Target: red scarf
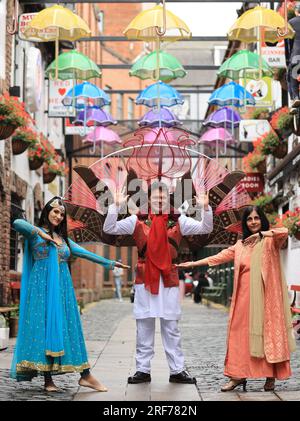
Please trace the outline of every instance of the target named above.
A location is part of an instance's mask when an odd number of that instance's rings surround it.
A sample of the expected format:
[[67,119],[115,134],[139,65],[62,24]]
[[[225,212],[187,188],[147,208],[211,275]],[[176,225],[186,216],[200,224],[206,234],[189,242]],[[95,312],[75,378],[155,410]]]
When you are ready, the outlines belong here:
[[147,241],[147,247],[145,271],[145,288],[152,294],[157,295],[159,291],[159,287],[160,273],[165,277],[163,278],[168,278],[170,274],[172,266],[172,262],[168,239],[167,228],[168,214],[158,215],[152,215],[151,213],[150,218],[152,221]]

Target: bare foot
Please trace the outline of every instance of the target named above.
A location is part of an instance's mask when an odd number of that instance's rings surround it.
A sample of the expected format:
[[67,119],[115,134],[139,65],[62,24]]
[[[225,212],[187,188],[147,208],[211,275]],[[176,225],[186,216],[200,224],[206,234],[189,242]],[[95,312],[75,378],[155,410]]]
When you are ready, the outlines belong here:
[[93,389],[100,392],[107,392],[108,390],[105,386],[100,383],[97,379],[90,374],[88,376],[82,377],[80,378],[79,382],[78,382],[80,386],[92,388]]
[[60,390],[54,383],[53,381],[46,384],[45,382],[44,389],[45,391],[50,392],[59,392]]

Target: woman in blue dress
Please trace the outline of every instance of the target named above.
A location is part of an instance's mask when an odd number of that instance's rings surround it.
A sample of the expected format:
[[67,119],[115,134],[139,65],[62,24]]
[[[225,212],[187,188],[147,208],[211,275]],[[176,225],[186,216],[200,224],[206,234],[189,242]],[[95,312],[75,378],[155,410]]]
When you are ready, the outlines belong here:
[[68,264],[69,256],[81,257],[102,265],[106,268],[112,269],[116,266],[126,268],[122,263],[108,260],[81,247],[67,237],[67,227],[66,208],[60,197],[54,197],[47,203],[42,211],[38,227],[34,226],[22,219],[15,220],[13,224],[14,229],[25,236],[25,247],[21,285],[19,331],[12,364],[11,375],[19,381],[30,380],[39,374],[44,375],[46,391],[58,391],[51,375],[74,372],[81,373],[79,385],[91,388],[100,392],[108,390],[98,380],[91,375],[87,355],[77,303]]

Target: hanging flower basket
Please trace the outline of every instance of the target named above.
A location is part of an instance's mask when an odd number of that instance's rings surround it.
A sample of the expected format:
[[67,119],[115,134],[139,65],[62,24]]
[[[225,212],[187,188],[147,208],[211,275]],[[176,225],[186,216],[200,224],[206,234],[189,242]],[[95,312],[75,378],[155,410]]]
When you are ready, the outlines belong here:
[[256,168],[258,172],[263,173],[263,174],[266,173],[266,161],[264,160],[257,164]]
[[285,107],[278,109],[272,116],[270,123],[272,127],[276,132],[279,137],[283,140],[287,138],[292,134],[293,130],[293,117],[290,113],[288,107]]
[[272,153],[275,158],[281,159],[285,157],[287,153],[288,149],[288,145],[287,142],[282,142],[277,146],[276,146]]
[[21,127],[21,126],[26,127],[32,120],[30,116],[25,112],[24,104],[19,101],[18,98],[10,96],[7,92],[0,96],[0,141],[8,138],[12,135],[16,128]]
[[12,139],[12,150],[14,155],[18,155],[21,154],[26,151],[26,150],[29,146],[29,143],[25,141],[21,138],[17,138],[19,137]]
[[36,156],[35,158],[29,159],[29,167],[31,171],[36,170],[40,168],[43,164],[44,163],[44,159]]
[[0,126],[0,140],[4,140],[10,137],[14,132],[16,128],[15,126],[1,125]]
[[298,241],[300,241],[300,230],[298,231],[294,234],[294,236]]
[[57,174],[52,172],[48,171],[48,169],[44,167],[43,170],[43,182],[44,184],[48,184],[55,180]]

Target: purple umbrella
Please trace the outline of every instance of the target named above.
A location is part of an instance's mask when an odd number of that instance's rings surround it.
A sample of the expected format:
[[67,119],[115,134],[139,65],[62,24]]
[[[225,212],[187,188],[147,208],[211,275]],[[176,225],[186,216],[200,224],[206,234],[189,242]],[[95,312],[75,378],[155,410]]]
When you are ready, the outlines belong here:
[[230,129],[234,128],[239,126],[241,119],[240,115],[234,110],[228,107],[225,106],[221,108],[210,114],[207,118],[203,123],[203,126],[216,127],[222,127]]
[[224,143],[225,147],[224,149],[224,153],[226,153],[226,149],[227,143],[233,143],[236,141],[235,140],[229,132],[225,129],[221,127],[222,128],[211,128],[206,131],[199,139],[200,143],[206,143],[215,144],[216,146],[216,157],[218,160],[218,146],[219,142],[220,142]]
[[122,143],[122,142],[118,134],[112,130],[102,126],[97,126],[94,130],[85,137],[84,142],[92,142],[95,144],[91,153],[95,153],[96,143],[101,143],[101,156],[103,156],[103,143],[106,143],[112,145],[118,144]]
[[172,127],[182,125],[182,124],[178,119],[176,115],[173,112],[166,108],[162,107],[161,109],[155,108],[146,113],[143,117],[139,122],[138,124],[141,126],[156,126],[160,124],[160,122],[162,127]]
[[[117,121],[113,120],[112,116],[107,112],[97,107],[89,107],[86,113],[86,125],[89,126],[108,126],[113,124],[117,124]],[[79,111],[74,122],[75,125],[84,125],[85,118],[84,114],[85,114],[84,110],[80,111]]]

